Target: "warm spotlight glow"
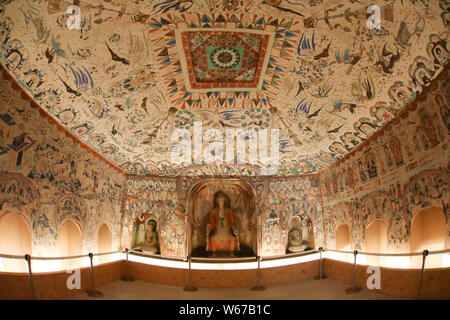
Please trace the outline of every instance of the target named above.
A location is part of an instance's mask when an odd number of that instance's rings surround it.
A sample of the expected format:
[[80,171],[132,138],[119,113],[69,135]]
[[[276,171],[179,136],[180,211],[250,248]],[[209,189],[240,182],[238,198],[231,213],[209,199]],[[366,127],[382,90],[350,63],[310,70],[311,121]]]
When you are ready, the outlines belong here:
[[450,253],[446,253],[448,254],[443,254],[442,262],[442,266],[440,267],[445,268],[446,268],[450,267]]
[[157,266],[173,268],[188,269],[188,263],[184,261],[171,260],[165,259],[154,258],[150,256],[144,256],[129,254],[128,259],[130,261],[144,264]]

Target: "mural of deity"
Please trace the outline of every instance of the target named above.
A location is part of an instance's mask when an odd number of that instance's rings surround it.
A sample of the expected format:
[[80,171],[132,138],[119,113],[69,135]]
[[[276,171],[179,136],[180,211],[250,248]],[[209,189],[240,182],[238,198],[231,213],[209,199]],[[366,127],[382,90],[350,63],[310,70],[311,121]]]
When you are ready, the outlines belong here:
[[360,180],[363,182],[367,180],[367,177],[361,161],[358,162],[358,167],[360,176]]
[[373,178],[378,176],[377,169],[376,161],[374,157],[373,153],[369,152],[366,156],[366,163],[367,171],[369,175],[370,178]]
[[438,144],[440,142],[438,136],[436,129],[436,128],[432,119],[428,113],[424,112],[423,111],[420,115],[420,119],[421,127],[429,143],[431,148]]
[[393,156],[396,165],[399,166],[403,164],[403,157],[401,149],[401,146],[399,141],[396,137],[392,137],[389,142],[389,146]]

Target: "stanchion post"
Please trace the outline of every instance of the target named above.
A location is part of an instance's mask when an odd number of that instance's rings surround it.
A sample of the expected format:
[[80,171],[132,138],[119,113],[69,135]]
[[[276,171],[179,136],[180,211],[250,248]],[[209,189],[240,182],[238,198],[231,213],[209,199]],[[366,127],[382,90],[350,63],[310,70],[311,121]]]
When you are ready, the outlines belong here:
[[265,287],[260,285],[260,256],[257,256],[257,284],[256,286],[251,288],[251,290],[256,291],[262,291],[266,289]]
[[323,250],[323,247],[319,247],[320,259],[319,272],[319,276],[314,279],[319,280],[326,279],[327,277],[323,275],[323,258],[322,254]]
[[127,282],[131,282],[135,280],[134,278],[130,277],[129,278],[128,269],[128,256],[129,250],[127,247],[125,250],[126,255],[125,268],[125,276],[122,277],[121,280]]
[[189,254],[188,259],[188,264],[189,268],[188,273],[188,286],[184,287],[184,289],[183,290],[187,292],[194,292],[198,290],[198,288],[192,286],[192,274],[191,261],[191,257]]
[[33,299],[34,300],[36,300],[36,293],[34,285],[32,272],[31,261],[31,256],[28,254],[25,255],[25,259],[27,262],[28,266],[29,276],[31,291]]
[[425,267],[426,257],[428,256],[429,252],[428,250],[424,250],[422,255],[423,259],[422,264],[422,268],[420,280],[419,284],[418,289],[417,299],[421,299],[421,294],[423,282],[424,277]]
[[361,291],[361,288],[356,286],[356,281],[357,263],[357,256],[358,252],[356,249],[354,252],[354,261],[353,276],[353,280],[352,287],[346,289],[346,293],[349,294],[353,294],[358,292]]
[[103,297],[103,293],[102,293],[99,291],[95,290],[94,277],[93,258],[93,254],[91,253],[89,253],[90,263],[90,275],[91,289],[86,291],[87,295],[91,297],[98,298]]

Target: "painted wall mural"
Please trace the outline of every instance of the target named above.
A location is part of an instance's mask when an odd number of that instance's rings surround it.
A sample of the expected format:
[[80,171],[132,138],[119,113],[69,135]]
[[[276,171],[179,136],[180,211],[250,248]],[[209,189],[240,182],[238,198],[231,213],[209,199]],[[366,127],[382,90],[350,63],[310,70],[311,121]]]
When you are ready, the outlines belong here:
[[[408,248],[412,220],[419,210],[430,207],[442,208],[447,220],[447,248],[450,244],[450,221],[448,207],[448,137],[450,130],[448,63],[448,6],[446,1],[374,1],[381,6],[382,24],[380,29],[367,29],[365,5],[354,1],[201,1],[92,1],[80,3],[81,19],[80,29],[70,29],[64,0],[31,1],[4,1],[0,3],[0,63],[51,117],[49,123],[4,80],[0,80],[0,215],[11,210],[22,214],[33,230],[33,255],[57,255],[58,230],[67,219],[75,220],[82,230],[84,251],[94,251],[98,226],[105,222],[112,230],[114,247],[136,249],[168,256],[185,256],[207,243],[206,227],[215,192],[221,190],[230,197],[230,206],[240,222],[239,242],[254,253],[265,256],[335,245],[336,229],[346,223],[352,234],[352,247],[365,250],[364,230],[375,220],[383,220],[388,227],[388,241],[392,248]],[[201,121],[204,129],[280,129],[280,164],[276,176],[263,176],[259,165],[207,165],[173,164],[170,159],[171,133],[178,128],[193,130],[194,121]],[[130,175],[124,177],[86,151],[63,133],[63,128]],[[186,79],[195,80],[195,90],[187,84]],[[230,47],[232,39],[238,39],[236,46]],[[183,37],[181,30],[189,31],[188,37]],[[190,45],[183,49],[183,38]]]
[[[4,1],[1,5],[0,30],[0,60],[22,87],[60,124],[110,161],[131,174],[162,176],[175,176],[185,169],[185,164],[175,164],[170,161],[171,135],[175,128],[192,128],[193,121],[202,121],[204,129],[215,128],[224,132],[228,128],[280,128],[281,160],[278,175],[298,175],[316,172],[341,158],[371,136],[410,102],[441,73],[448,60],[448,5],[446,0],[432,1],[372,1],[381,8],[381,29],[369,29],[366,25],[366,6],[359,1],[247,1],[198,0],[186,1],[83,1],[79,3],[81,13],[79,29],[67,28],[67,5],[63,0],[45,1]],[[236,88],[239,83],[260,80],[259,91]],[[189,49],[183,50],[181,30],[189,30]],[[190,78],[200,80],[201,91],[190,90]],[[226,44],[237,38],[244,39],[231,49]],[[33,141],[25,135],[22,148],[30,147]],[[204,78],[219,83],[219,87],[209,88]],[[436,137],[427,136],[431,148],[437,142]],[[396,152],[391,160],[397,165],[401,160]],[[274,40],[261,45],[263,36],[270,37]],[[381,173],[371,168],[367,178]],[[388,149],[396,148],[394,142],[385,142]],[[367,163],[361,162],[362,171],[367,171]]]
[[84,252],[97,252],[97,237],[98,227],[103,223],[108,224],[112,231],[112,243],[114,247],[119,248],[122,197],[126,179],[76,144],[55,126],[48,123],[39,113],[38,109],[32,108],[28,102],[22,99],[20,93],[12,89],[10,81],[0,79],[0,217],[7,212],[16,212],[22,215],[31,227],[33,238],[32,255],[59,255],[58,242],[58,233],[61,226],[66,220],[72,220],[80,226],[82,232]]
[[[188,170],[189,174],[175,178],[128,177],[122,226],[122,247],[130,247],[137,235],[136,230],[130,227],[130,221],[136,221],[143,213],[154,215],[162,228],[176,228],[167,233],[160,231],[161,255],[169,255],[184,256],[190,253],[202,256],[206,255],[206,224],[208,215],[213,207],[213,196],[218,191],[225,192],[230,198],[231,207],[238,221],[239,239],[242,248],[241,255],[274,255],[287,253],[289,234],[296,229],[299,234],[296,245],[291,247],[301,251],[324,245],[324,234],[322,216],[322,204],[318,176],[280,178],[252,175],[258,170],[247,165],[240,165],[221,167],[205,165],[198,167],[198,171]],[[170,216],[175,225],[166,225],[158,215],[165,215],[166,221]],[[224,172],[231,173],[247,172],[247,175],[225,175]],[[161,186],[161,192],[154,192],[157,185]],[[164,251],[163,242],[167,248],[178,248]]]
[[359,250],[365,250],[364,230],[375,220],[382,220],[388,228],[388,245],[392,250],[397,249],[409,250],[409,245],[411,224],[417,213],[426,208],[436,207],[442,210],[447,222],[447,233],[446,246],[450,246],[450,235],[449,196],[448,190],[450,169],[448,143],[449,139],[448,119],[450,83],[447,75],[434,81],[433,88],[428,94],[417,101],[417,105],[401,118],[397,120],[367,146],[362,148],[338,165],[331,166],[320,174],[325,210],[325,218],[327,246],[333,247],[335,243],[335,230],[341,224],[347,224],[352,231],[352,247]]

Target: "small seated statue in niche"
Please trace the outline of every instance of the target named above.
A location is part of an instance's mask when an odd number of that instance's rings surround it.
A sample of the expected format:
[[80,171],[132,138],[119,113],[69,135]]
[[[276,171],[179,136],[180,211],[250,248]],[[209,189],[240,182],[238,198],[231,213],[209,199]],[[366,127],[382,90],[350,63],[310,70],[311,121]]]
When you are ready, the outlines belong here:
[[303,241],[301,232],[299,229],[295,228],[290,231],[288,237],[288,241],[287,250],[292,253],[304,251],[309,247],[307,241]]
[[234,213],[230,206],[230,198],[224,193],[220,191],[214,195],[214,208],[209,213],[208,217],[206,238],[207,242],[206,251],[212,253],[213,257],[221,256],[232,257],[236,256],[236,253],[240,250],[237,229],[235,226],[235,218]]
[[145,234],[145,240],[143,244],[141,245],[141,249],[146,252],[153,253],[157,253],[159,249],[158,235],[156,231],[156,222],[153,220],[149,220],[147,223]]

